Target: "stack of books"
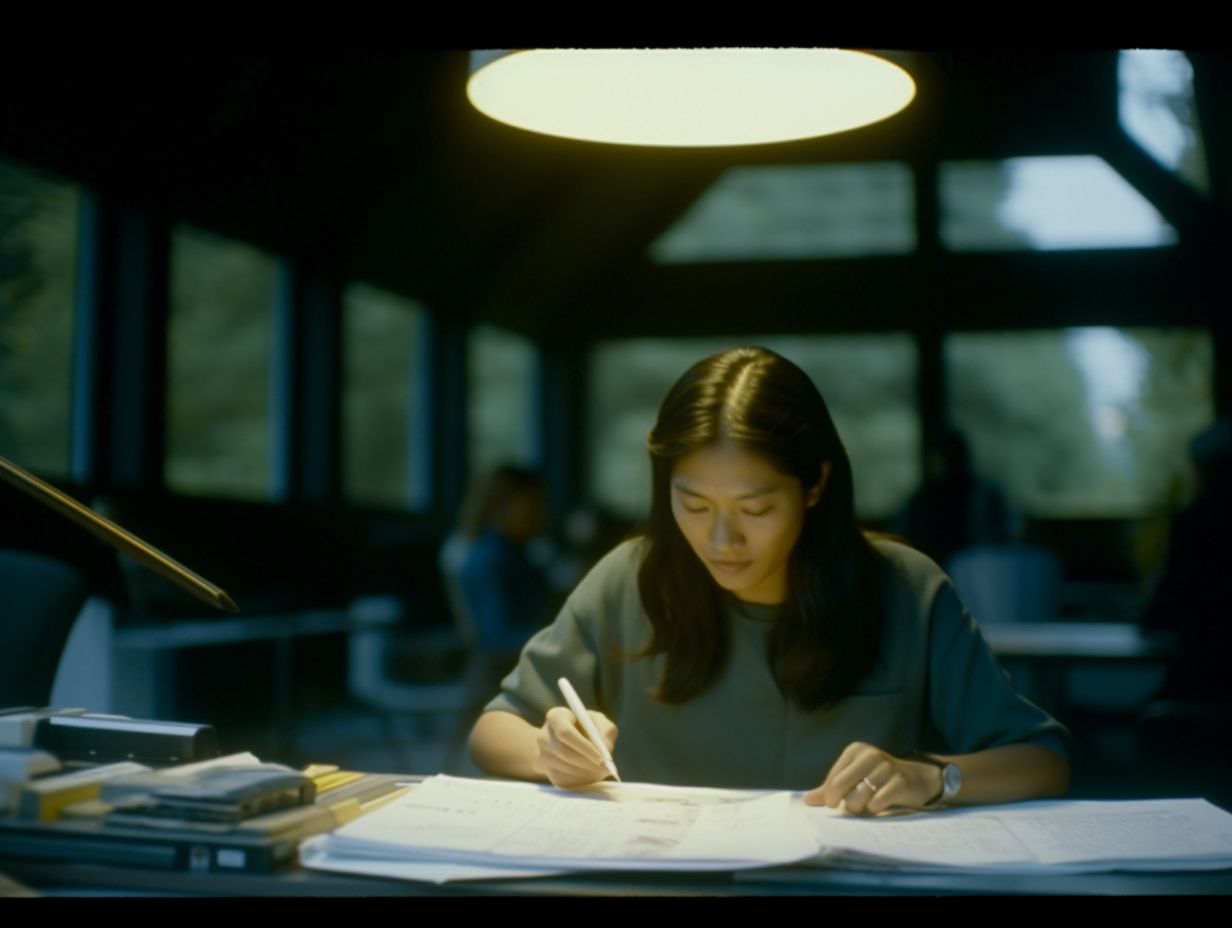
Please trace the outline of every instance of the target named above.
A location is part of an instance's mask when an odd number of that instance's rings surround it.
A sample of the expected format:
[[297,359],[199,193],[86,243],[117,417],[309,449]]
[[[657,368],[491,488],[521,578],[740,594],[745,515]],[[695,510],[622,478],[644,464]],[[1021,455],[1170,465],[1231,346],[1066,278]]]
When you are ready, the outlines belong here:
[[[24,718],[0,715],[0,857],[69,861],[182,870],[267,873],[293,860],[300,840],[329,831],[394,796],[403,777],[343,771],[334,766],[316,765],[300,772],[278,764],[264,764],[248,753],[159,767],[130,758],[93,764],[81,756],[108,756],[95,748],[73,749],[61,757],[37,745],[43,709]],[[165,735],[183,739],[164,723]]]

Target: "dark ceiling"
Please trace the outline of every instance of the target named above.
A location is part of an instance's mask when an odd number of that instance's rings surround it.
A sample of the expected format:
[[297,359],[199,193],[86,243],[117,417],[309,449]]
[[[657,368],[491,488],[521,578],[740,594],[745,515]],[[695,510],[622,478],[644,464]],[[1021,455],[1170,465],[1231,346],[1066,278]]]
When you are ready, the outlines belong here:
[[[250,241],[347,278],[362,278],[421,299],[438,310],[495,322],[548,341],[622,334],[966,327],[1091,322],[1207,321],[1215,317],[1225,286],[1219,270],[1227,234],[1230,71],[1225,55],[1191,55],[1214,191],[1210,200],[1193,193],[1129,142],[1117,127],[1115,52],[929,52],[903,58],[919,86],[915,103],[891,120],[842,135],[786,145],[722,150],[635,150],[550,139],[495,124],[471,109],[463,93],[469,65],[465,51],[268,53],[4,57],[0,70],[8,90],[0,104],[0,153],[51,169],[174,221],[184,220]],[[911,256],[692,266],[656,266],[646,248],[727,166],[889,160],[907,161],[917,174],[919,251]],[[936,204],[929,179],[942,159],[1098,153],[1153,201],[1181,236],[1179,248],[1084,253],[946,254],[936,242]]]

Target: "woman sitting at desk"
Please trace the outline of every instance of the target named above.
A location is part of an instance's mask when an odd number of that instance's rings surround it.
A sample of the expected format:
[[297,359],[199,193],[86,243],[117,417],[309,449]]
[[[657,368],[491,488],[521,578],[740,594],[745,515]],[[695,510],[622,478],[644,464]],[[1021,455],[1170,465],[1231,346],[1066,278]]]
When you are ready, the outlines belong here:
[[929,558],[899,543],[867,540],[855,522],[851,466],[820,393],[800,368],[773,352],[752,347],[721,353],[697,363],[668,391],[650,438],[652,505],[645,536],[617,547],[580,583],[553,624],[535,636],[470,735],[475,762],[490,773],[580,787],[606,778],[603,760],[561,702],[556,680],[572,680],[627,779],[692,785],[807,790],[805,801],[869,814],[895,808],[924,809],[942,803],[998,802],[1058,795],[1069,781],[1062,726],[1015,692],[943,573]]

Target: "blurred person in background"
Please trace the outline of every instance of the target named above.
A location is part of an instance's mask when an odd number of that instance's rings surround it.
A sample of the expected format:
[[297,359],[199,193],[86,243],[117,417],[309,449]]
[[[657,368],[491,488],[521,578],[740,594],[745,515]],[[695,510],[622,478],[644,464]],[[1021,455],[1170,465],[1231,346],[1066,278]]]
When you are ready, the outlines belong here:
[[1194,499],[1172,522],[1165,564],[1141,622],[1145,627],[1171,630],[1178,638],[1179,654],[1158,695],[1160,699],[1232,703],[1232,624],[1228,617],[1232,604],[1232,576],[1228,530],[1232,516],[1232,421],[1223,419],[1194,438],[1188,446],[1194,487]]
[[926,472],[924,481],[896,517],[891,528],[943,566],[957,550],[979,544],[999,544],[1015,540],[1019,530],[1019,519],[998,486],[976,474],[972,467],[968,445],[964,437],[951,427],[930,441],[926,456]]
[[527,545],[544,531],[546,524],[546,499],[543,479],[537,472],[507,463],[472,485],[460,514],[458,528],[443,546],[440,559],[454,610],[461,610],[463,620],[470,624],[479,644],[491,653],[509,656],[511,662],[527,639],[550,619],[552,602],[545,579],[527,557]]

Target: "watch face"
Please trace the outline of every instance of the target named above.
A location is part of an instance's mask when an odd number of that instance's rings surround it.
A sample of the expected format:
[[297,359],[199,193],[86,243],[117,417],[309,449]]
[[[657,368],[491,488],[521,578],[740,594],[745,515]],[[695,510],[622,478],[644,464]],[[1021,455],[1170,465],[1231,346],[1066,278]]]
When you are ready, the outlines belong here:
[[955,797],[961,788],[962,783],[961,772],[957,766],[952,763],[947,763],[942,771],[943,785],[943,793],[940,801],[947,801]]

